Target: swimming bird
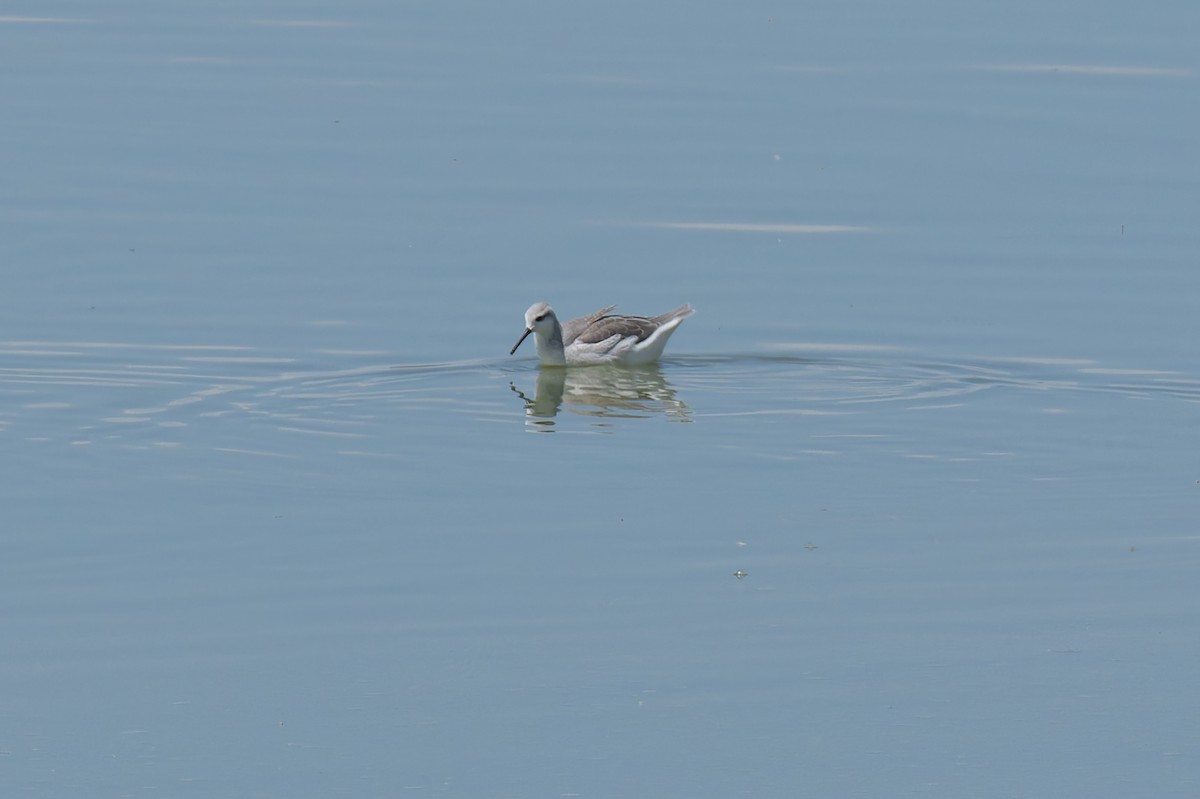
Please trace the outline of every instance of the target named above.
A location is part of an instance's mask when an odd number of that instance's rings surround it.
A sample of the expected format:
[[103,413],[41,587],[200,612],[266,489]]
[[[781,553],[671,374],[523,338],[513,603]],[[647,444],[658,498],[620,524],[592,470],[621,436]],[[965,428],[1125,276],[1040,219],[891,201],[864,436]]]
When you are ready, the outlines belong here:
[[656,317],[645,317],[610,314],[617,306],[608,306],[589,315],[560,324],[552,308],[547,303],[535,303],[525,313],[525,331],[509,353],[513,354],[530,333],[536,334],[536,347],[541,364],[545,366],[585,365],[603,363],[641,364],[651,362],[659,358],[670,336],[682,321],[695,312],[688,303]]

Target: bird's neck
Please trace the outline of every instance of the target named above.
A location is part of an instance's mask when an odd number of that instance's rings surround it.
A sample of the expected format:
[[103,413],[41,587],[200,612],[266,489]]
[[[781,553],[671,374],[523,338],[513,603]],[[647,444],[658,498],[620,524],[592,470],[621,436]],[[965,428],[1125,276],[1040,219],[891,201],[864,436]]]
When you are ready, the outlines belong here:
[[544,334],[539,330],[536,339],[536,346],[540,362],[545,365],[564,366],[566,362],[561,326],[556,321],[549,332]]

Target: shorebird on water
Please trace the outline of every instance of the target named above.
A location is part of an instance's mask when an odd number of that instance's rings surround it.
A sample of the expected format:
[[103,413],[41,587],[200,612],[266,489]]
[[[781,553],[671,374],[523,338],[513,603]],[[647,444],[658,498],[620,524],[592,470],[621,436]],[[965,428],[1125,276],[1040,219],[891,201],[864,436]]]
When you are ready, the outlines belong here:
[[569,366],[605,363],[640,364],[653,362],[660,357],[669,338],[682,321],[694,313],[694,309],[686,304],[659,316],[647,317],[608,314],[617,306],[609,306],[584,317],[560,323],[552,308],[547,303],[535,303],[525,313],[525,331],[509,353],[513,355],[527,336],[534,333],[540,363],[545,366]]

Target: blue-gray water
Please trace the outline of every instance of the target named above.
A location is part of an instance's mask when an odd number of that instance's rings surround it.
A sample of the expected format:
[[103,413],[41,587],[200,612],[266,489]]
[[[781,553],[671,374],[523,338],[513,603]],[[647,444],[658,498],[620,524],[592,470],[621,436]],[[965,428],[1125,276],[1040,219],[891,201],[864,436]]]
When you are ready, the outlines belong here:
[[[0,14],[1,269],[0,331],[0,787],[8,796],[535,796],[1192,797],[1200,788],[1194,683],[1200,554],[1200,323],[1197,8],[1194,4],[808,4],[156,3],[53,3]],[[539,371],[529,345],[510,358],[528,304],[544,299],[569,318],[615,302],[632,314],[696,305],[656,368]]]

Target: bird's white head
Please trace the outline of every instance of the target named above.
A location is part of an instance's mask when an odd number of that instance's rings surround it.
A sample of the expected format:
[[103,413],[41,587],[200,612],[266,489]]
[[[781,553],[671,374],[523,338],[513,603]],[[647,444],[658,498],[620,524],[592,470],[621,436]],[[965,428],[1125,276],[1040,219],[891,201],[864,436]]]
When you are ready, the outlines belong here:
[[[540,356],[548,338],[553,336],[555,328],[558,323],[552,308],[547,303],[535,303],[525,313],[525,320],[526,328],[521,337],[513,347],[509,354],[513,354],[530,333],[536,333]],[[561,351],[561,336],[558,343]]]
[[535,331],[545,327],[551,327],[555,318],[554,312],[550,305],[546,303],[534,303],[525,313],[526,330]]

